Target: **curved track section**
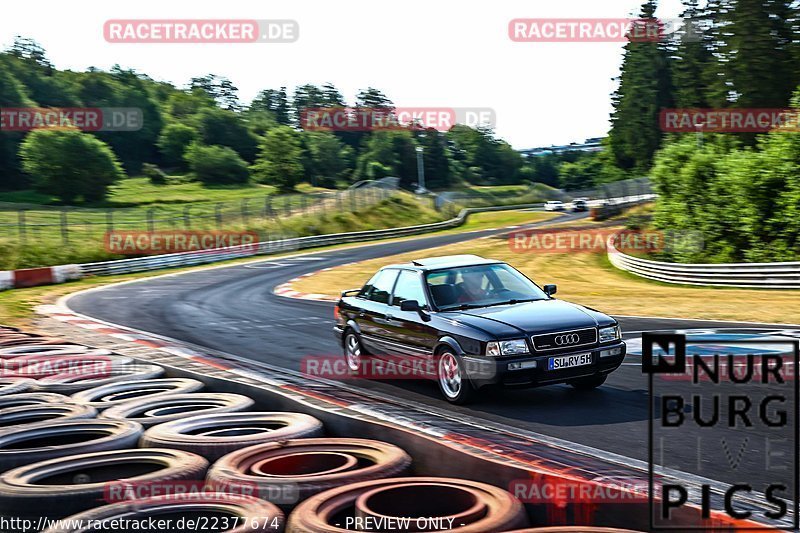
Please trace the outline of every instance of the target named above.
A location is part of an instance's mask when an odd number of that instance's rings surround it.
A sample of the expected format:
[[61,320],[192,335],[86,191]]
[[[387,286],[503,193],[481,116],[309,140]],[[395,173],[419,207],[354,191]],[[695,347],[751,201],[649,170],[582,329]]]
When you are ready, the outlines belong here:
[[[329,250],[154,278],[83,292],[69,299],[68,305],[73,311],[104,321],[153,333],[264,363],[298,371],[304,356],[341,354],[341,349],[332,333],[332,303],[286,298],[273,294],[273,289],[288,280],[306,273],[347,263],[414,251],[424,256],[427,249],[488,236],[502,237],[508,231],[495,229],[371,244],[355,248]],[[647,429],[648,411],[647,382],[641,372],[639,356],[634,348],[620,370],[611,375],[605,386],[595,391],[577,393],[569,386],[552,386],[535,389],[485,391],[476,403],[464,407],[450,405],[440,398],[435,383],[408,380],[391,382],[361,381],[358,386],[398,398],[402,398],[461,415],[466,420],[481,420],[554,437],[641,460],[647,460]],[[635,345],[642,331],[729,328],[753,328],[774,331],[782,327],[766,324],[738,324],[729,322],[633,317],[618,317],[628,340]],[[691,465],[695,459],[691,436],[685,444],[686,456],[675,460],[679,463]],[[758,480],[764,474],[754,462],[750,472],[740,472],[751,480]],[[358,286],[362,280],[341,280],[343,286]],[[567,214],[559,222],[580,218],[585,215]],[[547,225],[542,222],[527,227]]]

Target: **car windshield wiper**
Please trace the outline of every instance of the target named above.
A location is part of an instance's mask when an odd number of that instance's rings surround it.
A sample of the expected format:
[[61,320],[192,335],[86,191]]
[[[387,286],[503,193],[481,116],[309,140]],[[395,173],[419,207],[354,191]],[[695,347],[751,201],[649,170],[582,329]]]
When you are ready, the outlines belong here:
[[527,299],[523,298],[521,299],[512,299],[505,301],[488,304],[484,305],[486,306],[513,305],[519,303],[529,302],[543,300],[540,298],[529,298]]
[[454,306],[445,307],[441,309],[442,311],[461,310],[471,309],[476,308],[485,307],[485,304],[473,304],[465,303]]

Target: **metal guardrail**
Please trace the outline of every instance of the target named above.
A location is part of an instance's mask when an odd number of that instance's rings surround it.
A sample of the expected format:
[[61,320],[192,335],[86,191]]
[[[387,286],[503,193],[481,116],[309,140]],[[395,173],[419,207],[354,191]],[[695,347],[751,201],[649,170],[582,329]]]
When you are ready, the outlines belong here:
[[459,226],[464,223],[470,214],[480,212],[533,208],[541,208],[543,203],[531,204],[462,209],[455,218],[439,222],[405,227],[321,235],[271,240],[248,245],[241,245],[211,250],[195,251],[83,264],[79,265],[82,276],[123,274],[183,266],[191,266],[257,255],[265,255],[294,250],[331,245],[374,240],[385,238],[421,234]]
[[668,263],[645,259],[628,255],[620,251],[609,241],[607,250],[609,260],[615,267],[642,277],[667,283],[690,285],[720,286],[752,288],[800,289],[800,262],[749,263],[694,264]]

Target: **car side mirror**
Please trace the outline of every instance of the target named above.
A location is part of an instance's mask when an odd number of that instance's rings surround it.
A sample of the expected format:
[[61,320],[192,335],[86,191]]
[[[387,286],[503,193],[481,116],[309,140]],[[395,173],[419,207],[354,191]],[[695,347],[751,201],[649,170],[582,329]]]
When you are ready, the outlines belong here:
[[557,285],[553,284],[546,284],[548,285],[544,285],[543,289],[545,293],[549,296],[551,296],[557,292]]
[[405,300],[400,303],[400,307],[401,311],[420,311],[421,309],[418,300]]

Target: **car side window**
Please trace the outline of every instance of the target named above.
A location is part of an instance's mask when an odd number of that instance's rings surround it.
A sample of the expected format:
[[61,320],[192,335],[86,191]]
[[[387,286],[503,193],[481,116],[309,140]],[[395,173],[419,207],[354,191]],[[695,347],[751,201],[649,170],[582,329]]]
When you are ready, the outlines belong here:
[[390,295],[399,271],[393,269],[383,270],[376,274],[368,283],[370,286],[368,292],[365,293],[365,297],[369,300],[384,304],[388,304]]
[[416,300],[422,308],[426,305],[426,298],[421,280],[416,272],[406,270],[402,270],[399,275],[393,294],[392,305],[399,307],[402,301],[409,300]]

